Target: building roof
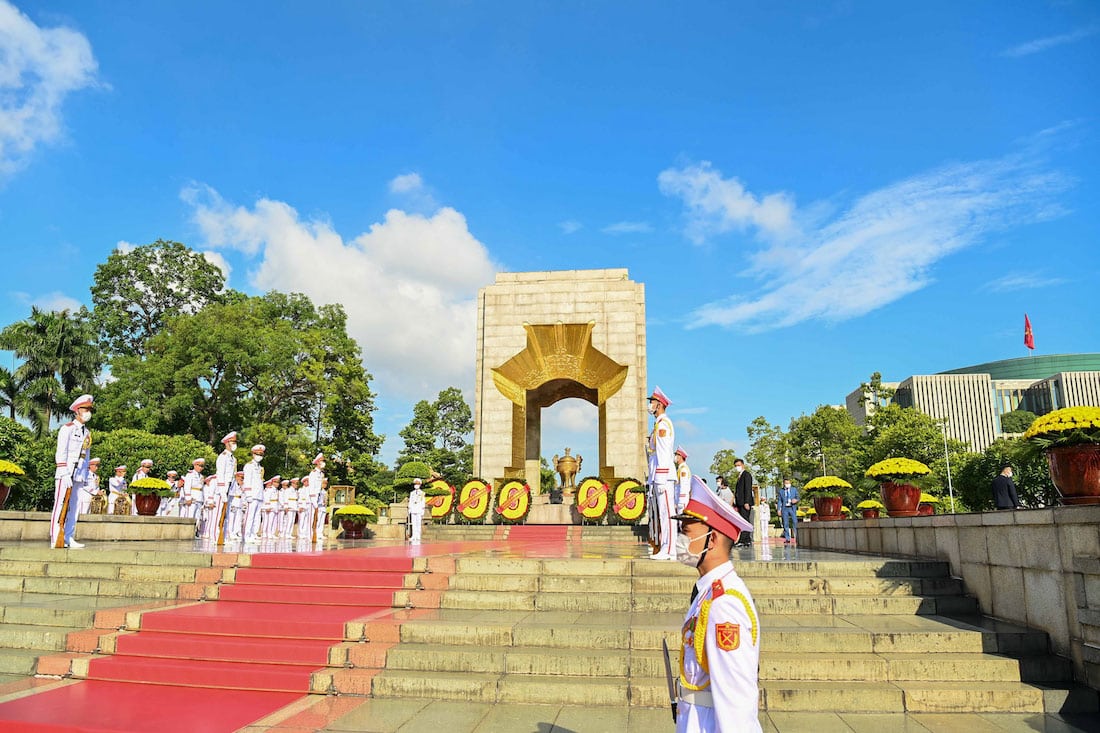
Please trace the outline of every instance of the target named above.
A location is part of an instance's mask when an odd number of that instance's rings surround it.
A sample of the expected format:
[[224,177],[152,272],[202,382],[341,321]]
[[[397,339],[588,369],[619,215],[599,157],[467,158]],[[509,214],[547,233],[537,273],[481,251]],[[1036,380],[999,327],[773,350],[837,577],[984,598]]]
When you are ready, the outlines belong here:
[[988,374],[995,380],[1020,379],[1041,380],[1061,372],[1100,371],[1100,353],[1088,353],[1084,354],[1067,354],[1043,355],[1010,359],[991,362],[941,372],[938,374]]

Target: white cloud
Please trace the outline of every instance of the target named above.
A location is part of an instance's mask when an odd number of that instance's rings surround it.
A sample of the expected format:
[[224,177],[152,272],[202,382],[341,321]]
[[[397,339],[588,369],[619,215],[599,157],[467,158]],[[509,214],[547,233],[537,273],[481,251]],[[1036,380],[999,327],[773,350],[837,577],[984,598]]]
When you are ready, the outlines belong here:
[[[977,243],[990,232],[1061,215],[1062,211],[1052,197],[1070,184],[1062,175],[1042,171],[1036,162],[1016,155],[1002,159],[950,165],[906,179],[863,196],[841,212],[784,241],[769,241],[748,255],[748,274],[757,284],[738,289],[749,294],[707,304],[690,314],[689,327],[716,325],[758,332],[811,320],[840,321],[860,316],[926,286],[933,280],[932,266],[954,252]],[[711,188],[736,188],[748,202],[757,200],[732,179],[712,179],[718,174],[705,163],[695,169],[705,171]],[[794,210],[789,208],[781,219],[789,224],[794,218]],[[687,236],[696,237],[700,231],[689,224]],[[689,199],[689,211],[697,210]]]
[[74,313],[84,306],[82,302],[59,291],[54,291],[34,296],[24,292],[15,291],[10,293],[13,298],[27,307],[34,306],[45,311],[59,311],[68,310]]
[[607,226],[600,230],[604,233],[611,234],[651,233],[653,230],[652,226],[647,222],[622,221]]
[[200,253],[206,260],[220,269],[224,276],[227,286],[228,284],[232,269],[225,257],[221,253],[214,251],[208,250]]
[[1031,273],[1011,273],[986,284],[985,289],[994,292],[1005,292],[1041,288],[1062,285],[1068,281],[1064,278],[1044,277]]
[[407,193],[423,189],[423,181],[418,173],[413,172],[406,174],[398,175],[389,181],[389,190],[394,193]]
[[544,427],[560,431],[595,433],[598,428],[598,411],[596,407],[582,400],[576,399],[567,399],[543,410],[542,422]]
[[41,28],[6,0],[0,0],[0,178],[9,176],[22,167],[38,144],[51,142],[59,137],[62,129],[60,111],[65,98],[69,93],[95,84],[98,67],[87,38],[76,31],[66,28]]
[[570,235],[582,229],[583,228],[583,224],[575,220],[570,219],[560,222],[558,225],[565,235]]
[[786,193],[770,194],[759,198],[746,190],[737,178],[726,178],[707,161],[677,169],[671,168],[662,171],[657,178],[662,194],[682,199],[687,208],[686,234],[694,243],[701,244],[710,236],[734,230],[744,231],[751,227],[761,233],[776,236],[787,236],[797,231],[793,219],[794,203]]
[[127,254],[135,250],[139,246],[124,240],[120,240],[116,245],[116,249],[119,253],[123,254]]
[[465,218],[452,208],[441,208],[429,217],[392,209],[366,232],[346,242],[327,221],[303,221],[288,203],[261,198],[251,207],[232,205],[209,187],[196,186],[183,191],[180,196],[194,207],[194,217],[210,248],[234,248],[252,257],[255,267],[249,273],[250,284],[257,289],[305,293],[316,303],[341,303],[348,314],[350,334],[361,344],[365,364],[383,386],[407,397],[423,398],[449,386],[461,386],[471,381],[474,359],[477,290],[493,281],[496,270],[484,245],[469,232]]
[[1040,38],[1014,46],[1002,52],[1002,56],[1016,58],[1035,54],[1057,46],[1073,43],[1092,36],[1100,32],[1100,25],[1092,25],[1068,33]]

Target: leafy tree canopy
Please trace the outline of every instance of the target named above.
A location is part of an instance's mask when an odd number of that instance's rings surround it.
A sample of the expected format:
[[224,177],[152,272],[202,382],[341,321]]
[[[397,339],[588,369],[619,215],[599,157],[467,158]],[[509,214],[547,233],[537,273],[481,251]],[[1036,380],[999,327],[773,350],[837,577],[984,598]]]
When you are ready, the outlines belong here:
[[459,389],[451,387],[441,391],[433,403],[421,399],[414,407],[413,416],[408,425],[400,431],[404,446],[397,459],[398,465],[413,461],[425,462],[452,484],[460,483],[470,476],[472,469],[472,446],[468,439],[473,429],[472,414]]
[[1008,412],[1001,416],[1001,425],[1003,433],[1022,433],[1026,431],[1038,416],[1034,413],[1026,410],[1018,409]]
[[225,277],[221,269],[203,256],[179,242],[159,240],[125,251],[116,249],[96,268],[91,289],[94,322],[109,353],[136,356],[144,356],[147,342],[165,326],[170,318],[181,315],[193,315],[209,304],[224,301]]

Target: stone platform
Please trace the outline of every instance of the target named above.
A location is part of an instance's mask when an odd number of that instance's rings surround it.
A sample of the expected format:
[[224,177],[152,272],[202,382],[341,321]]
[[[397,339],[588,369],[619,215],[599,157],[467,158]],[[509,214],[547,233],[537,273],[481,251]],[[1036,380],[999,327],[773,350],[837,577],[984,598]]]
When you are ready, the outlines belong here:
[[[188,541],[194,538],[195,520],[176,517],[149,517],[125,515],[108,515],[86,514],[79,517],[76,529],[76,536],[79,541],[130,541],[157,540]],[[0,541],[40,541],[48,546],[51,513],[45,512],[0,511]]]

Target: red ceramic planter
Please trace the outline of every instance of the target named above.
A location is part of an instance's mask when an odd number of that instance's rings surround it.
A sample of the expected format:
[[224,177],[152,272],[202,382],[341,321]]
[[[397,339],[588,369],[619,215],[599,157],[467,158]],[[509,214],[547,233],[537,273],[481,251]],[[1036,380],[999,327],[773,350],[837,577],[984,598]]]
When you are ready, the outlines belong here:
[[1085,504],[1100,504],[1100,444],[1082,444],[1051,448],[1046,453],[1052,481],[1062,497],[1063,503],[1068,505]]
[[155,516],[160,504],[160,497],[155,494],[134,494],[133,499],[138,515],[143,516]]
[[925,503],[921,503],[918,507],[918,515],[931,515],[935,514],[935,509],[934,505]]
[[813,501],[817,519],[821,521],[833,521],[840,520],[844,518],[841,510],[843,502],[842,497],[815,497]]
[[880,518],[880,509],[866,509],[862,510],[861,509],[863,518],[867,519]]
[[880,485],[882,501],[890,517],[911,517],[919,515],[918,508],[920,501],[921,489],[916,486],[905,484],[897,484],[885,482]]

